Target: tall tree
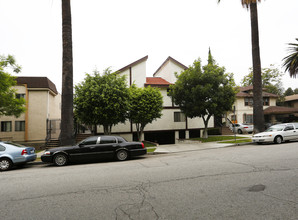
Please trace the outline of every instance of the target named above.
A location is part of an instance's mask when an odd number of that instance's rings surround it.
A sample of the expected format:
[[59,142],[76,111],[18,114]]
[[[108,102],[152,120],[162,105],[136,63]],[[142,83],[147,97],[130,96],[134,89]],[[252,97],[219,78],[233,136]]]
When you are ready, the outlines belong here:
[[[263,131],[265,127],[264,126],[264,119],[263,104],[262,89],[261,66],[260,54],[259,43],[258,17],[257,6],[257,2],[261,2],[261,0],[241,0],[241,4],[248,9],[250,9],[251,29],[252,54],[253,66],[253,95],[254,93],[253,100],[253,114],[254,132],[257,133]],[[220,2],[220,0],[217,1]]]
[[63,56],[62,79],[62,95],[61,118],[61,124],[60,145],[70,145],[74,143],[74,129],[73,106],[73,66],[72,43],[72,34],[71,13],[71,9],[70,0],[62,0],[62,27],[63,49]]
[[176,84],[171,86],[170,94],[173,98],[175,104],[179,106],[185,116],[192,118],[197,117],[201,117],[203,120],[205,128],[203,137],[208,138],[207,130],[209,119],[213,116],[220,116],[228,111],[230,111],[235,100],[235,91],[233,88],[233,80],[229,79],[231,75],[225,74],[225,68],[217,65],[213,59],[209,51],[208,65],[201,67],[201,61],[197,60],[187,69],[179,75],[178,74]]
[[[75,86],[75,96],[74,100],[75,114],[78,121],[86,125],[103,125],[104,130],[104,134],[111,134],[112,126],[117,124],[121,122],[124,123],[127,117],[128,107],[128,102],[129,94],[126,82],[125,76],[120,76],[115,73],[111,73],[111,69],[106,69],[102,76],[98,71],[94,71],[93,75],[88,74],[83,82]],[[96,132],[96,129],[93,130]]]
[[[282,105],[284,100],[284,89],[282,83],[282,78],[284,74],[276,67],[274,65],[270,65],[270,67],[266,68],[262,68],[261,75],[263,88],[267,88],[266,89],[267,92],[275,94],[279,96],[278,100],[277,101],[277,105]],[[242,87],[243,86],[248,86],[253,84],[253,72],[251,68],[250,69],[251,72],[248,75],[244,76],[241,82]]]
[[5,56],[0,56],[0,116],[4,115],[7,116],[14,116],[18,117],[22,114],[21,113],[25,112],[25,102],[24,98],[16,98],[16,90],[12,88],[12,87],[16,85],[15,77],[11,76],[7,69],[8,68],[10,68],[16,73],[20,72],[21,67],[17,65],[13,56],[9,55],[7,57]]
[[131,122],[135,124],[139,141],[143,141],[140,139],[142,138],[144,129],[147,124],[151,123],[158,118],[162,117],[163,102],[163,98],[158,88],[147,87],[143,88],[138,88],[133,84],[129,89],[130,96],[129,101],[129,117]]
[[[289,43],[290,47],[289,46],[289,51],[292,53],[290,54],[283,59],[284,61],[283,67],[284,65],[285,69],[285,70],[289,72],[290,76],[296,78],[296,77],[298,74],[298,43]],[[298,38],[296,38],[296,41],[298,41]]]

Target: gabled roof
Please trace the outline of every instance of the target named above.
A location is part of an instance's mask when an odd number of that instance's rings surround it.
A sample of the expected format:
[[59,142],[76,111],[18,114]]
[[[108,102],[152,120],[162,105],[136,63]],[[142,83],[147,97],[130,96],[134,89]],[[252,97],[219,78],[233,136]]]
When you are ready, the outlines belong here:
[[130,68],[131,67],[132,67],[142,62],[147,60],[148,59],[148,55],[144,57],[130,64],[129,64],[126,66],[116,71],[117,72],[122,72]]
[[160,77],[146,77],[146,80],[145,87],[150,85],[152,87],[168,87],[172,84],[170,83],[164,79]]
[[285,98],[285,102],[290,101],[298,100],[298,94],[293,94],[295,95],[287,96]]
[[171,61],[175,63],[179,66],[183,68],[184,70],[188,68],[188,67],[184,65],[178,61],[173,58],[169,56],[162,64],[155,72],[153,75],[154,76],[167,62],[171,60]]
[[51,90],[56,96],[58,93],[55,84],[50,80],[46,77],[17,77],[16,80],[18,85],[26,84],[27,86],[27,88],[42,89],[47,89]]
[[275,114],[285,114],[298,113],[298,108],[285,107],[281,106],[271,106],[269,107],[264,110],[264,114],[266,115]]
[[[252,94],[253,88],[253,87],[251,84],[250,86],[242,87],[239,88],[240,92],[239,91],[236,95],[236,97],[253,97],[253,92]],[[273,97],[278,98],[278,95],[266,92],[264,91],[267,89],[263,88],[262,91],[263,89],[262,96],[265,97]]]

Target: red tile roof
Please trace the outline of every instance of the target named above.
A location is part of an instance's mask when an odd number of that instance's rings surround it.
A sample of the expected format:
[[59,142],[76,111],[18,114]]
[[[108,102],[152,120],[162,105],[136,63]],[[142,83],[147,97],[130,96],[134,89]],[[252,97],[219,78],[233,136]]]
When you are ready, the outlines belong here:
[[27,88],[32,88],[45,89],[43,88],[49,89],[54,93],[57,95],[58,93],[55,84],[50,80],[46,77],[17,77],[16,80],[18,85],[25,84],[27,84]]
[[170,87],[168,86],[172,84],[170,83],[164,79],[160,77],[146,77],[146,81],[145,86],[149,86],[149,85],[153,87],[153,86],[158,87]]

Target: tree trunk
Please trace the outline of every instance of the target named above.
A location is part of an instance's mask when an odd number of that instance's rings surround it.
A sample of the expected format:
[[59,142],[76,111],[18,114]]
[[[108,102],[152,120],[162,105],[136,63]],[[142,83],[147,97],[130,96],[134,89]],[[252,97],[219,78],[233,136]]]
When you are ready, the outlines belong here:
[[201,137],[207,139],[208,137],[208,122],[211,116],[212,115],[208,115],[206,120],[203,115],[202,119],[203,117],[204,126],[203,137]]
[[253,71],[253,115],[254,133],[258,133],[259,132],[264,131],[264,117],[263,106],[262,87],[261,66],[260,56],[259,41],[258,20],[257,3],[251,3],[250,6],[251,23],[252,49]]
[[72,32],[71,17],[71,13],[70,0],[62,0],[62,21],[63,55],[62,80],[62,96],[61,119],[61,132],[60,141],[61,145],[70,145],[74,143],[74,129],[73,106],[73,69],[72,46]]

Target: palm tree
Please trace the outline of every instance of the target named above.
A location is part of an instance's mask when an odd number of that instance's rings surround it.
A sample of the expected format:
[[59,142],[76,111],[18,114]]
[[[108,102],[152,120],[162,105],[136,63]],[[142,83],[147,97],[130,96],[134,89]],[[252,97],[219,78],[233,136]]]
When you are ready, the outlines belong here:
[[[288,71],[289,71],[290,76],[296,78],[296,77],[298,74],[298,43],[289,43],[288,45],[292,46],[290,48],[289,46],[289,51],[292,52],[292,53],[287,56],[283,59],[284,61],[283,67],[285,67],[285,70]],[[296,41],[298,41],[298,38],[296,38]]]
[[[262,89],[261,66],[260,56],[259,41],[258,21],[257,2],[258,2],[262,1],[260,0],[241,0],[241,4],[248,9],[250,9],[251,27],[252,52],[253,68],[253,112],[254,132],[256,133],[260,132],[264,130],[264,119],[263,104]],[[220,0],[217,1],[220,2]]]
[[61,124],[60,145],[69,145],[73,144],[74,140],[73,135],[74,126],[73,117],[73,68],[72,45],[72,32],[71,15],[71,11],[70,0],[62,0],[62,27],[63,49],[63,56],[62,79],[62,95],[61,118]]

